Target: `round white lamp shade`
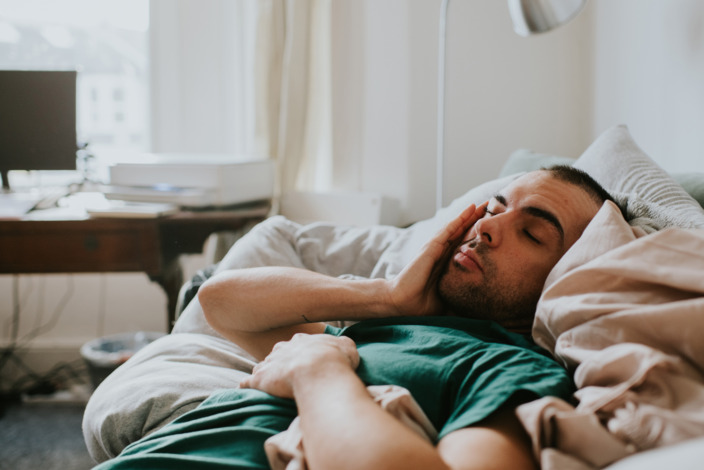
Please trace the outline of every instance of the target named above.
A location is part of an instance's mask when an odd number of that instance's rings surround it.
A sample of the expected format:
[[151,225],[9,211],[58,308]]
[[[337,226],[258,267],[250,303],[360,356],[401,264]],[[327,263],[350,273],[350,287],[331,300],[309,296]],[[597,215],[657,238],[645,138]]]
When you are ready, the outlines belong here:
[[549,31],[569,21],[573,18],[581,11],[587,0],[508,0],[509,12],[513,22],[515,32],[522,36],[528,36],[532,34]]

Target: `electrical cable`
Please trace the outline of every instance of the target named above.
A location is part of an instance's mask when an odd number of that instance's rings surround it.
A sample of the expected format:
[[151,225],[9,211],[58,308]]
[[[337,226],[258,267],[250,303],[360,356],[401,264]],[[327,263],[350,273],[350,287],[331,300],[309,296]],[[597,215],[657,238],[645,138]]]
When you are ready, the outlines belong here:
[[[20,394],[30,392],[33,390],[39,389],[43,386],[50,386],[55,389],[70,382],[79,383],[86,383],[88,371],[83,359],[78,359],[71,361],[65,361],[58,363],[48,371],[40,376],[33,372],[17,379],[9,389],[10,394]],[[21,362],[23,367],[29,368],[21,359],[16,358],[17,361]]]
[[14,274],[12,285],[12,300],[13,310],[11,322],[10,341],[9,345],[3,348],[2,355],[0,358],[0,390],[1,388],[2,380],[2,375],[1,373],[5,365],[15,354],[17,343],[17,339],[19,332],[20,311],[21,311],[19,291],[19,276]]
[[[0,359],[0,379],[2,370],[9,361],[13,362],[18,368],[24,372],[23,376],[19,378],[7,389],[3,389],[1,379],[0,383],[0,394],[12,396],[21,394],[28,391],[38,391],[55,389],[61,382],[58,378],[62,372],[68,373],[68,379],[72,379],[80,383],[85,381],[81,375],[81,371],[74,364],[83,359],[78,359],[71,362],[60,362],[47,372],[42,374],[38,373],[25,363],[18,353],[28,344],[39,336],[54,328],[65,311],[66,306],[74,294],[74,279],[72,275],[68,275],[67,287],[48,320],[42,324],[37,320],[34,328],[20,338],[19,336],[21,312],[23,303],[20,299],[19,276],[15,275],[13,279],[13,311],[9,346],[3,349]],[[33,290],[29,289],[27,295]],[[84,366],[84,376],[86,371]]]
[[[43,322],[45,309],[46,299],[45,293],[46,281],[46,276],[41,276],[38,281],[37,296],[36,294],[37,302],[36,313],[34,321],[34,325],[32,329],[35,329],[40,326]],[[21,304],[26,305],[26,303],[24,302]]]
[[55,308],[48,321],[44,324],[34,328],[23,337],[17,346],[18,349],[23,347],[27,344],[41,335],[49,331],[55,327],[64,312],[65,307],[73,295],[74,289],[74,280],[73,275],[69,274],[67,277],[68,281],[66,290]]

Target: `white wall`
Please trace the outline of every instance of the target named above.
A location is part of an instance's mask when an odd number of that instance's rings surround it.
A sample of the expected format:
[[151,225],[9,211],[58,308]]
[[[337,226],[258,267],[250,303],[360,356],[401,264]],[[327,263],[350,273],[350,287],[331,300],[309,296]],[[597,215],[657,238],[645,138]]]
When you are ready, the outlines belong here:
[[[506,3],[493,0],[451,1],[447,30],[446,145],[445,204],[473,186],[494,177],[509,154],[520,146],[565,155],[579,155],[589,143],[590,105],[590,11],[586,12],[575,21],[560,30],[539,37],[521,38],[513,32]],[[435,211],[435,180],[438,30],[440,1],[414,0],[388,0],[383,2],[342,0],[338,4],[361,26],[344,36],[345,52],[355,58],[353,64],[334,56],[338,76],[355,76],[357,81],[334,82],[336,105],[333,119],[345,123],[342,129],[337,125],[335,151],[346,155],[345,145],[355,138],[362,141],[354,146],[360,154],[357,169],[351,169],[347,158],[345,164],[359,190],[382,192],[402,202],[402,223],[429,217]],[[344,27],[347,17],[335,19]],[[358,118],[350,121],[351,108]]]
[[[446,197],[454,198],[479,183],[495,177],[508,155],[518,148],[523,147],[564,155],[579,155],[588,144],[587,124],[590,118],[589,101],[590,97],[588,68],[589,36],[589,11],[584,12],[574,21],[555,31],[527,38],[518,37],[512,30],[505,2],[481,1],[475,2],[455,2],[448,28],[449,33],[447,102],[449,107],[446,130],[448,165]],[[482,4],[482,11],[470,11],[472,3]]]
[[639,145],[657,162],[668,171],[704,171],[704,2],[697,0],[596,0],[594,5],[595,51],[593,68],[594,78],[594,117],[592,135],[596,136],[606,128],[619,123],[627,124]]
[[[478,183],[494,177],[511,151],[523,147],[554,154],[576,157],[605,129],[619,123],[627,124],[640,146],[668,171],[704,171],[704,2],[697,0],[590,0],[577,19],[559,29],[543,35],[523,38],[513,34],[505,2],[492,0],[454,1],[450,3],[447,48],[445,204]],[[437,35],[440,0],[391,0],[383,1],[338,0],[335,5],[346,14],[335,20],[345,36],[333,40],[346,45],[335,59],[335,157],[345,156],[336,182],[346,189],[382,192],[402,200],[402,223],[427,217],[434,211],[435,187]]]

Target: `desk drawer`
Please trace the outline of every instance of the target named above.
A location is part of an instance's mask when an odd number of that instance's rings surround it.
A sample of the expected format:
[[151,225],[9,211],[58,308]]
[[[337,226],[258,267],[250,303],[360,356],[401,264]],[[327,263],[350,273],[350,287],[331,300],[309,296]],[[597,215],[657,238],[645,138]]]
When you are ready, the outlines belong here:
[[80,230],[68,229],[64,227],[48,225],[37,225],[34,231],[27,230],[22,233],[0,233],[0,269],[6,273],[19,273],[42,272],[48,273],[69,272],[89,272],[142,271],[148,274],[154,274],[160,272],[161,262],[156,227],[148,224],[136,224],[130,227],[91,226],[87,225]]

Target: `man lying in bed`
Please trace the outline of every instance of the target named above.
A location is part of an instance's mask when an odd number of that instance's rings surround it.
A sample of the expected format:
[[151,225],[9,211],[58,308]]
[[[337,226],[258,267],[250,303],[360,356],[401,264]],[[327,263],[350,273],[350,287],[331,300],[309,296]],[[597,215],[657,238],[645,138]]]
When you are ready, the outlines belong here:
[[[426,245],[422,252],[394,279],[345,280],[298,269],[270,267],[227,271],[212,278],[200,290],[199,299],[209,322],[219,332],[263,360],[239,389],[217,392],[199,406],[158,431],[127,447],[121,455],[99,468],[269,468],[263,448],[266,439],[286,429],[294,418],[299,415],[308,467],[312,469],[535,468],[530,446],[513,412],[517,405],[545,394],[569,398],[574,388],[566,372],[522,335],[528,333],[546,275],[578,238],[609,195],[586,175],[568,166],[528,173],[513,182],[484,206],[471,206]],[[407,388],[438,431],[437,442],[428,442],[374,403],[365,386],[371,384],[394,384]],[[321,322],[342,319],[360,322],[340,331]]]

